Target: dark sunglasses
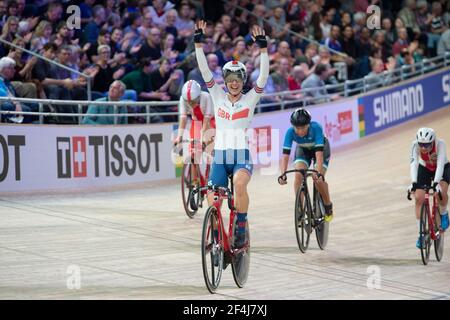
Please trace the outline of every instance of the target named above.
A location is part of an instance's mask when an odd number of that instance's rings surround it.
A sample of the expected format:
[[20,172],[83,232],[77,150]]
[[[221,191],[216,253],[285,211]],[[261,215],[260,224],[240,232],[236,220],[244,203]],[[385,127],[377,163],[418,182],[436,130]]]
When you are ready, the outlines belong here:
[[427,148],[431,147],[432,143],[419,143],[419,146],[422,148]]

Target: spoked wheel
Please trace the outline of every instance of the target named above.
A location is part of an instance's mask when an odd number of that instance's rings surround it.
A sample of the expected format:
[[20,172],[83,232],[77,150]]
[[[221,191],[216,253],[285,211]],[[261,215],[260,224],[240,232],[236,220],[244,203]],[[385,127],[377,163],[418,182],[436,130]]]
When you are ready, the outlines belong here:
[[311,211],[311,207],[308,202],[309,200],[304,191],[302,187],[300,187],[297,193],[295,204],[295,228],[297,241],[299,248],[301,252],[305,253],[309,245],[310,235],[312,231]]
[[201,195],[199,193],[193,194],[193,190],[195,187],[193,184],[193,176],[192,169],[194,165],[192,164],[184,164],[182,174],[181,180],[182,198],[185,211],[189,218],[193,218],[198,210]]
[[324,218],[325,216],[325,209],[322,198],[318,191],[315,190],[316,195],[315,196],[315,231],[318,244],[321,250],[325,249],[328,239],[329,226],[329,222],[326,222]]
[[427,265],[429,260],[430,253],[431,241],[429,221],[429,208],[428,206],[424,204],[421,209],[420,221],[420,225],[421,247],[421,254],[422,260],[424,265]]
[[[250,260],[250,245],[249,226],[247,221],[246,228],[246,243],[245,249],[239,252],[234,254],[232,258],[232,271],[234,280],[236,284],[241,289],[245,284],[247,280],[249,272]],[[235,218],[235,222],[233,228],[233,236],[235,233],[235,229],[237,225],[237,218]],[[232,242],[234,244],[234,237]]]
[[219,226],[217,209],[211,205],[208,209],[205,215],[202,233],[202,241],[201,245],[202,257],[202,264],[205,283],[209,292],[214,293],[218,287],[220,282],[223,268],[224,251],[222,237],[223,235]]
[[444,251],[444,239],[445,233],[440,230],[440,226],[441,220],[440,221],[441,216],[439,212],[439,209],[436,210],[435,224],[434,229],[435,227],[435,233],[439,234],[434,242],[435,255],[437,260],[437,261],[441,261]]

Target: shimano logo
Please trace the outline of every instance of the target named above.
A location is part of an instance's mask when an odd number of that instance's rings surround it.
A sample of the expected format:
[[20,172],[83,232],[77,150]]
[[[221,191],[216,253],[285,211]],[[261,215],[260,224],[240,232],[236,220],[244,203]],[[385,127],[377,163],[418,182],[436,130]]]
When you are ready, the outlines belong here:
[[378,128],[399,120],[415,115],[424,111],[424,98],[422,84],[417,84],[419,85],[413,86],[378,97],[373,100],[373,110],[375,118],[375,127]]

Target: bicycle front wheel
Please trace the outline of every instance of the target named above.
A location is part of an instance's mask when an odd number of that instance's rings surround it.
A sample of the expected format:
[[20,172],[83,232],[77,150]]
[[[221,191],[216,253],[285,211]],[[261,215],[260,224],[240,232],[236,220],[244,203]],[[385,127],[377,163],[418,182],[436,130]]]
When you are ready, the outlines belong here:
[[321,250],[324,250],[327,244],[328,238],[329,226],[329,222],[326,222],[324,218],[325,216],[325,209],[322,198],[319,192],[315,188],[315,217],[314,221],[315,225],[315,231],[318,244]]
[[436,234],[438,234],[436,239],[434,240],[434,244],[435,254],[437,261],[441,261],[444,253],[444,239],[445,233],[440,231],[440,217],[441,219],[440,213],[438,208],[437,208],[434,222],[435,224],[434,229]]
[[295,204],[295,227],[296,235],[298,246],[301,252],[304,253],[306,252],[309,245],[309,243],[312,225],[311,220],[311,213],[308,195],[304,191],[303,187],[300,187],[297,192]]
[[221,279],[223,264],[224,252],[223,239],[223,235],[219,226],[218,214],[217,210],[214,206],[210,206],[205,215],[203,224],[201,248],[203,273],[206,286],[210,293],[214,293],[218,287]]
[[184,164],[183,167],[181,179],[181,188],[183,205],[186,213],[189,218],[193,218],[197,211],[199,202],[200,194],[198,193],[193,196],[193,190],[195,186],[193,184],[194,177],[193,176],[193,164]]
[[420,222],[420,226],[421,248],[421,255],[423,264],[426,265],[428,264],[430,253],[431,241],[429,221],[429,207],[427,204],[423,204],[421,209]]
[[[250,260],[250,246],[249,225],[247,221],[246,226],[246,236],[245,234],[247,244],[243,250],[233,255],[232,260],[232,271],[234,280],[236,284],[241,289],[245,284],[247,280],[249,272]],[[235,218],[233,229],[233,235],[236,234],[235,229],[237,226],[237,218]],[[234,238],[233,241],[234,243]]]

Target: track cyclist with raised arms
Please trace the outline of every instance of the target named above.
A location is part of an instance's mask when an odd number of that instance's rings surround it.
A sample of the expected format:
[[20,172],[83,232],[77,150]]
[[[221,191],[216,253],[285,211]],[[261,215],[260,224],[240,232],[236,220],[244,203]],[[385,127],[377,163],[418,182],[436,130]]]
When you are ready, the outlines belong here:
[[[210,185],[228,186],[228,180],[227,176],[232,174],[235,191],[235,204],[237,211],[237,218],[238,226],[234,244],[235,248],[242,248],[246,242],[245,236],[249,197],[247,191],[247,186],[250,180],[253,169],[246,132],[253,117],[255,108],[262,94],[269,75],[269,59],[267,51],[267,39],[263,29],[256,25],[252,28],[252,37],[260,49],[260,73],[254,88],[245,94],[241,93],[247,78],[247,73],[245,65],[238,61],[231,61],[225,64],[222,70],[227,92],[213,80],[213,76],[208,67],[206,58],[201,43],[204,31],[206,27],[206,22],[202,20],[197,22],[194,37],[196,57],[200,71],[210,93],[213,102],[216,124],[216,133],[212,169],[208,183]],[[209,193],[208,198],[209,205],[213,205],[213,193]]]

